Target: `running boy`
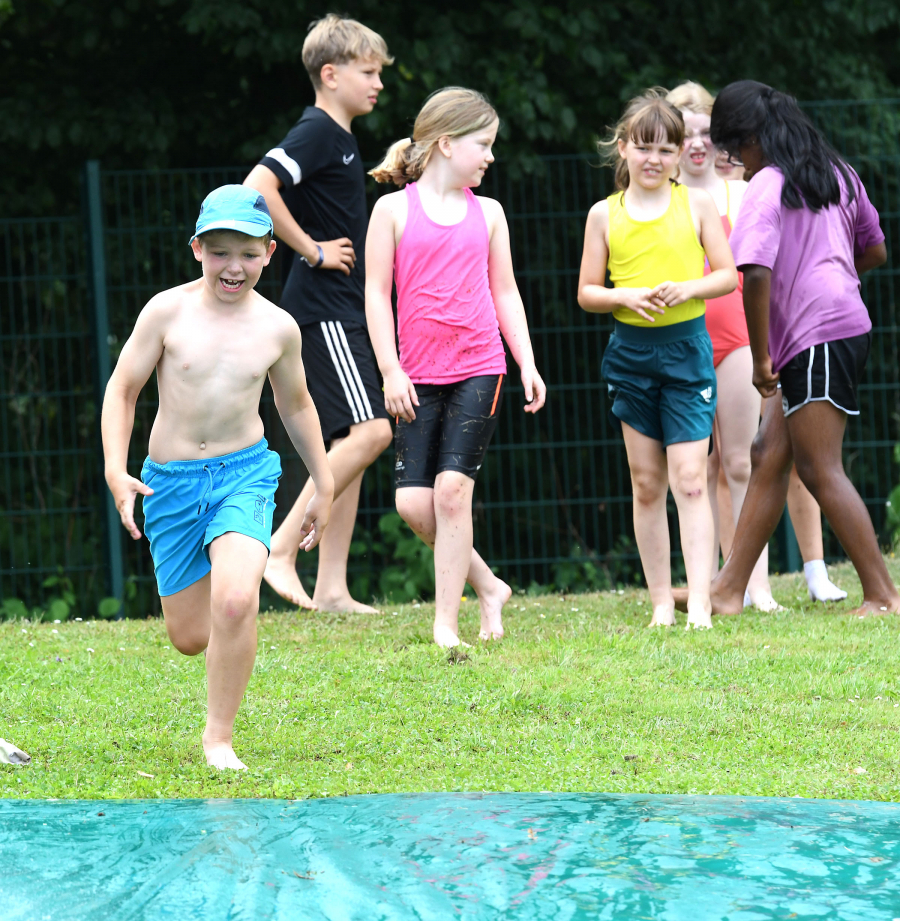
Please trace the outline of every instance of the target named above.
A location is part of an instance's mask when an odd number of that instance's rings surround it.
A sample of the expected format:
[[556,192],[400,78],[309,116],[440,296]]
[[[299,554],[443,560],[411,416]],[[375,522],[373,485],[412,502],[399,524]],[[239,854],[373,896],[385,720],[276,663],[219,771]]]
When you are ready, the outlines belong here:
[[330,443],[329,461],[335,477],[335,501],[330,527],[319,550],[318,574],[312,600],[305,591],[296,572],[296,558],[303,536],[304,511],[315,489],[311,479],[272,538],[272,552],[264,575],[267,582],[282,597],[302,607],[334,611],[374,612],[373,608],[352,599],[347,585],[346,570],[363,472],[391,442],[392,434],[366,328],[364,255],[367,219],[364,171],[357,143],[350,129],[353,118],[370,113],[382,88],[381,67],[393,61],[381,36],[358,22],[331,14],[313,24],[302,48],[302,59],[315,89],[316,97],[284,139],[251,171],[244,183],[265,195],[277,234],[295,252],[280,304],[299,323],[303,336],[303,360],[309,372],[309,386],[321,419],[323,437]]
[[[135,540],[142,536],[134,521],[135,497],[142,494],[145,520],[167,631],[173,645],[187,656],[206,651],[208,713],[202,744],[210,767],[244,769],[232,746],[233,723],[254,666],[259,590],[268,555],[275,491],[281,471],[278,455],[268,450],[258,409],[263,384],[268,374],[282,422],[316,485],[300,522],[303,549],[310,550],[319,542],[328,519],[334,489],[315,408],[307,390],[301,358],[301,334],[292,318],[253,290],[274,251],[271,220],[262,195],[237,184],[216,189],[204,201],[190,245],[202,268],[202,278],[155,295],[141,312],[107,386],[101,419],[106,475],[124,526]],[[149,437],[149,454],[138,480],[128,475],[126,464],[136,400],[155,367],[157,374],[160,406]]]
[[[621,424],[632,481],[635,535],[653,607],[652,625],[675,625],[666,501],[669,484],[677,506],[689,592],[688,627],[711,627],[709,592],[713,546],[713,520],[707,492],[706,462],[716,405],[716,385],[712,346],[704,323],[705,299],[723,296],[737,287],[737,273],[715,202],[707,192],[673,182],[685,139],[685,125],[681,113],[657,93],[652,92],[631,101],[609,144],[614,158],[617,193],[594,205],[588,216],[577,300],[586,312],[614,313],[615,329],[603,356],[601,372],[613,398],[612,416]],[[605,287],[607,266],[614,288]],[[704,277],[704,253],[711,272]]]

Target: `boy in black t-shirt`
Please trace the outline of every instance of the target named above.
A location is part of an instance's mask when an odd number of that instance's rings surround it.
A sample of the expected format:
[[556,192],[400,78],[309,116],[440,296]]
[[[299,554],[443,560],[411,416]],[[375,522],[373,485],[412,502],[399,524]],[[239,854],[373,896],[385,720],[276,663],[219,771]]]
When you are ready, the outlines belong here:
[[320,545],[317,581],[312,599],[305,593],[295,569],[304,511],[314,488],[309,480],[286,518],[273,535],[265,579],[280,596],[302,607],[334,611],[375,612],[373,608],[352,599],[347,585],[346,568],[363,472],[391,442],[392,433],[366,328],[364,259],[367,216],[363,167],[356,140],[350,130],[353,117],[370,113],[382,88],[380,70],[393,61],[381,36],[356,21],[331,14],[311,25],[301,55],[316,92],[316,99],[277,147],[269,151],[243,182],[265,195],[277,235],[295,251],[280,303],[298,322],[303,337],[302,354],[309,389],[320,416],[323,438],[331,443],[328,457],[335,479],[335,498],[329,526]]

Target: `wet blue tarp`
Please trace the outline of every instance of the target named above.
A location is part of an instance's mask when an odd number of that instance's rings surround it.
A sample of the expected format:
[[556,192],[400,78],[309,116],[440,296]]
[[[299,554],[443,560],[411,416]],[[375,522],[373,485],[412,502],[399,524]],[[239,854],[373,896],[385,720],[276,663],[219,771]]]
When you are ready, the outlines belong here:
[[593,794],[424,794],[364,796],[291,802],[271,800],[89,801],[0,801],[0,918],[34,921],[173,919],[184,921],[294,919],[403,919],[613,919],[667,921],[765,921],[790,918],[876,921],[900,919],[900,806],[880,803],[789,799]]

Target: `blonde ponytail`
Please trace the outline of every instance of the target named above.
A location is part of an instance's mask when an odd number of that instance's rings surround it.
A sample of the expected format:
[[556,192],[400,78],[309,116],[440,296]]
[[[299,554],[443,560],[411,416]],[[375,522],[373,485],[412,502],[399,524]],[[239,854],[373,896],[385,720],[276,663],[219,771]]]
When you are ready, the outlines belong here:
[[499,120],[496,111],[484,96],[476,91],[458,87],[449,87],[434,92],[426,101],[416,119],[412,137],[399,140],[388,149],[382,162],[369,173],[378,183],[392,182],[400,187],[421,177],[440,138],[445,137],[456,138],[484,130]]
[[395,143],[388,149],[382,162],[368,173],[379,183],[386,183],[391,182],[400,187],[409,182],[418,180],[427,164],[431,151],[422,148],[411,138],[403,138]]

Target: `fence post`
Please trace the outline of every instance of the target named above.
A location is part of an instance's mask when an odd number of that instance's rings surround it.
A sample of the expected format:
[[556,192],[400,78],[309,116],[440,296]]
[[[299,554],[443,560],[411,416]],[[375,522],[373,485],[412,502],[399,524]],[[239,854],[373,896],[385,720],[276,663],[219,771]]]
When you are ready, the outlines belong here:
[[[94,375],[98,416],[111,371],[104,232],[99,160],[85,162],[84,173],[85,206],[89,267],[89,287],[92,303],[95,362]],[[101,493],[104,497],[103,518],[108,594],[121,602],[116,617],[121,618],[123,613],[122,604],[124,597],[124,576],[122,542],[120,517],[113,498],[102,475],[101,465]]]

